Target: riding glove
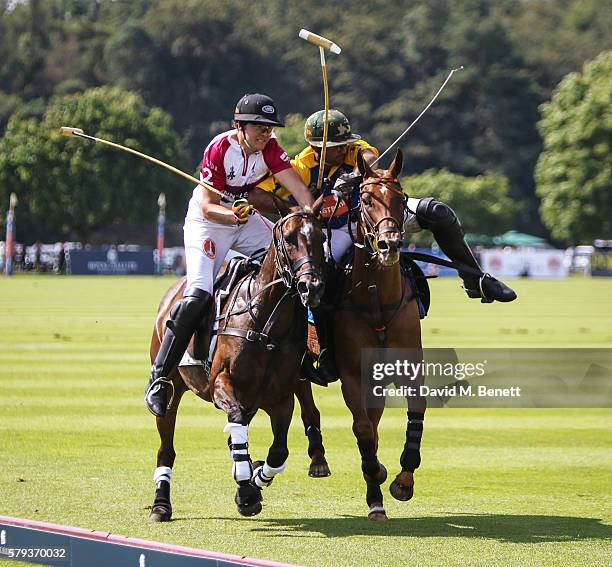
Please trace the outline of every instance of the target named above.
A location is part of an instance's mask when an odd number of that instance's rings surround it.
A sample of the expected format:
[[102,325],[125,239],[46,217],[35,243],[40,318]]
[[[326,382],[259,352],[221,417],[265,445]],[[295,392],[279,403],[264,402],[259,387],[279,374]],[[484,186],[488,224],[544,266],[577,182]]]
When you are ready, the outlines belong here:
[[357,172],[352,172],[350,173],[342,174],[336,181],[333,188],[333,192],[337,194],[339,193],[346,196],[350,194],[354,188],[360,185],[362,181],[362,176]]
[[249,215],[253,212],[253,206],[245,199],[237,199],[232,206],[232,211],[236,219],[238,224],[245,224],[248,220]]

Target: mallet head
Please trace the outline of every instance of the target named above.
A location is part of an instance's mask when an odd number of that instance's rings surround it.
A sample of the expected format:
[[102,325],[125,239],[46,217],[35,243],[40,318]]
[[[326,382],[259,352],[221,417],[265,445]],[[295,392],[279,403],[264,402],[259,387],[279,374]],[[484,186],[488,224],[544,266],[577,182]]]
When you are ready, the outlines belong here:
[[69,127],[61,127],[60,130],[60,134],[64,136],[75,136],[82,135],[84,134],[83,130],[79,128]]
[[336,44],[326,38],[319,35],[313,33],[305,29],[301,29],[299,33],[299,37],[313,44],[328,50],[337,55],[341,53],[341,48]]

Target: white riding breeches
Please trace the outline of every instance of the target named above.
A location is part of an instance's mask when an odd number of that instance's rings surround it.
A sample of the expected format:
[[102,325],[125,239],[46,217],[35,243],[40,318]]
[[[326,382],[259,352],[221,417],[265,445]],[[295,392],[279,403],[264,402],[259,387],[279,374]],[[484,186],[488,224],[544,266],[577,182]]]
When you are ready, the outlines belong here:
[[212,294],[214,280],[218,273],[227,254],[231,250],[250,256],[257,250],[268,248],[272,240],[272,223],[257,215],[251,215],[247,223],[239,226],[224,225],[204,219],[186,218],[184,226],[184,238],[187,273],[187,280],[186,289],[196,287]]

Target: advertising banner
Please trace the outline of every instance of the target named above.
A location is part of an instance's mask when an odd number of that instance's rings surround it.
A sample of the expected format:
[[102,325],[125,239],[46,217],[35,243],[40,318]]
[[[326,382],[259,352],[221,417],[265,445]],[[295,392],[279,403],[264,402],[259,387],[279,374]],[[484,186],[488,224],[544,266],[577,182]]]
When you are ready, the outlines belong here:
[[154,255],[152,249],[137,251],[129,251],[121,252],[113,248],[107,250],[101,249],[70,251],[70,273],[74,275],[153,275],[155,271]]
[[519,277],[550,278],[568,278],[569,268],[564,262],[565,252],[561,250],[504,250],[488,249],[481,252],[481,263],[483,270],[497,277]]

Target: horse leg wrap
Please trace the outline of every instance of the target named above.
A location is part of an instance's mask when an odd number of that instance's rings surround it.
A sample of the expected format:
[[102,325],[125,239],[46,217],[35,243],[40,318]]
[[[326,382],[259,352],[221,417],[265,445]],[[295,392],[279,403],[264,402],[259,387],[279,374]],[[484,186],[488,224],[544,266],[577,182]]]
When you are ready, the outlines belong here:
[[383,495],[379,484],[367,482],[367,486],[366,495],[366,504],[371,508],[374,503],[383,504]]
[[234,461],[232,469],[232,475],[236,482],[250,480],[252,473],[252,468],[250,456],[248,452],[248,426],[230,422],[225,426],[224,431],[230,433],[229,447],[231,456]]
[[374,477],[380,470],[380,463],[375,453],[373,442],[369,441],[357,441],[362,460],[361,467],[363,474],[369,477]]
[[156,484],[156,488],[155,495],[150,517],[156,519],[153,521],[167,521],[171,518],[172,512],[172,508],[170,498],[170,483],[172,472],[171,467],[157,467],[154,473],[153,478]]
[[323,444],[322,434],[319,428],[313,425],[308,426],[305,432],[309,442],[308,449],[308,455],[311,459],[315,451],[319,451],[323,455],[325,454],[325,450]]
[[265,487],[270,485],[277,474],[281,474],[286,469],[286,464],[284,463],[279,467],[274,468],[269,466],[266,460],[263,466],[257,468],[253,473],[252,479],[252,483],[261,488]]
[[153,479],[158,489],[160,485],[160,482],[165,481],[170,485],[172,474],[172,467],[162,466],[156,468],[153,475]]
[[419,467],[421,461],[420,452],[421,441],[423,430],[424,412],[408,411],[408,425],[406,433],[406,440],[403,451],[400,458],[400,464],[403,470],[412,472]]

